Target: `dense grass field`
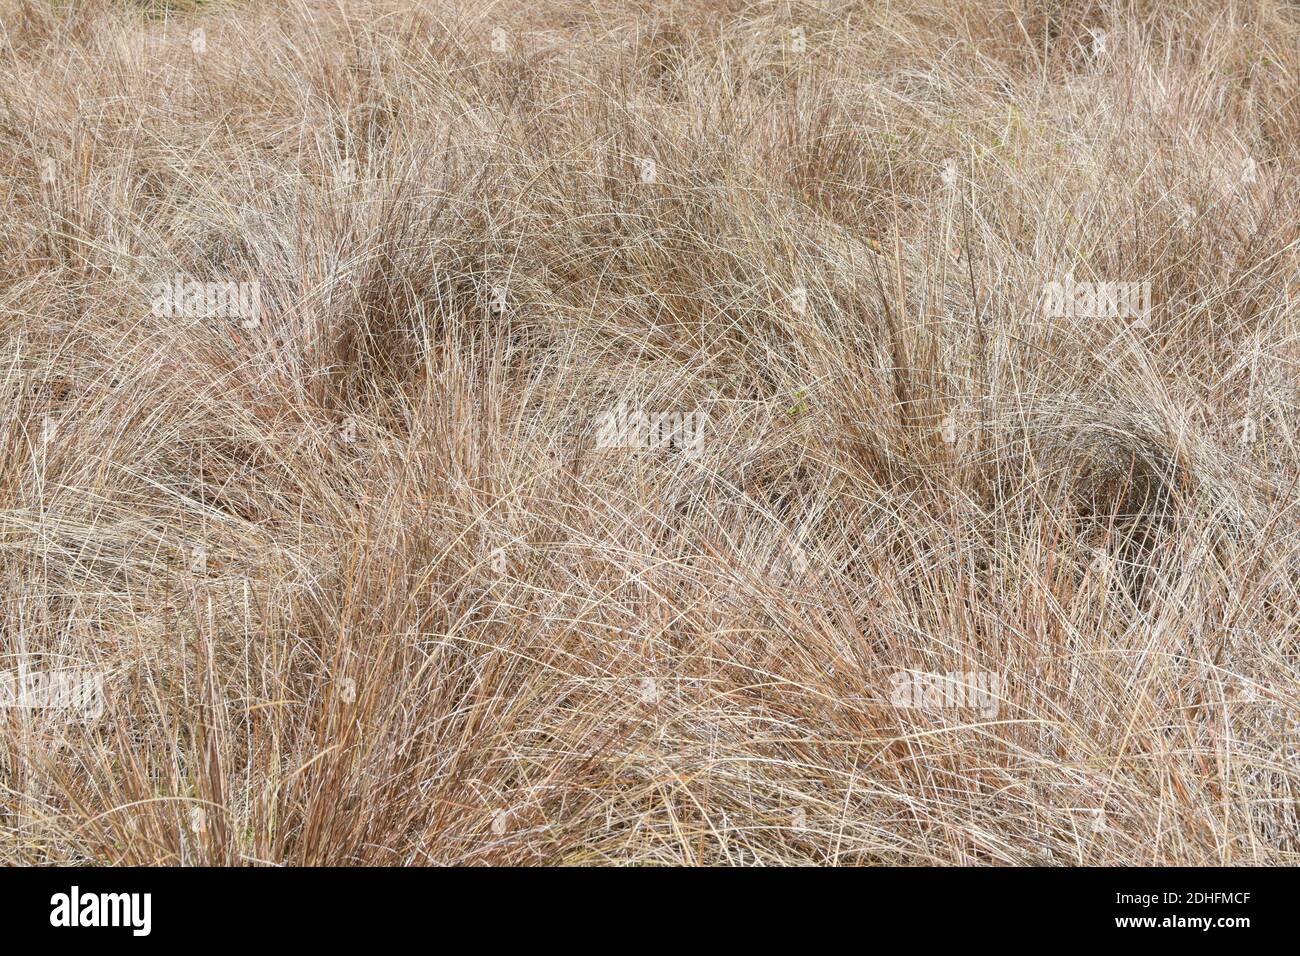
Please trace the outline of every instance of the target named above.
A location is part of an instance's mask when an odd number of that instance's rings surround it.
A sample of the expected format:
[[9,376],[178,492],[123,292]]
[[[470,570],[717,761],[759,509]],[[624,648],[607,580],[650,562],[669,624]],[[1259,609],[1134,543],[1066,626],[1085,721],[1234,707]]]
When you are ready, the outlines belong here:
[[395,865],[450,864],[1300,864],[1300,412],[1300,5],[1272,0],[1081,0],[357,2],[0,2],[0,863]]

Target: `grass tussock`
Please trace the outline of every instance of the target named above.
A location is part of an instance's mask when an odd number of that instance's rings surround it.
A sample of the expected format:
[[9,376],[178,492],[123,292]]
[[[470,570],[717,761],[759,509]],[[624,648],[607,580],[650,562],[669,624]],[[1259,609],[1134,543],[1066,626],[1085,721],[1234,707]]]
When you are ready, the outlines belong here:
[[[1020,0],[870,3],[552,1],[488,6],[439,2],[147,3],[0,1],[0,656],[0,672],[88,668],[105,675],[103,716],[85,721],[53,708],[0,708],[0,862],[152,864],[1294,864],[1300,861],[1300,537],[1297,533],[1300,228],[1300,12],[1282,2]],[[699,450],[601,448],[598,417],[616,406],[708,415]],[[155,282],[177,275],[199,282],[258,282],[257,315],[217,318],[159,314]],[[1077,282],[1150,282],[1147,317],[1044,314],[1044,285],[1069,275]],[[983,675],[993,706],[899,706],[900,681],[952,673]]]

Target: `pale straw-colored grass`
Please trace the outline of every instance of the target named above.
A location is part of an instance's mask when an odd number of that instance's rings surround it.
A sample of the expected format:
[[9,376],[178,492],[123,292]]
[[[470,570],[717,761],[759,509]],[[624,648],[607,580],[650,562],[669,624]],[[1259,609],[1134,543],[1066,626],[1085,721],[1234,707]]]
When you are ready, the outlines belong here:
[[[105,671],[106,712],[94,722],[48,708],[0,710],[0,862],[160,864],[1272,864],[1300,862],[1297,466],[1300,7],[1280,2],[562,2],[139,3],[0,0],[0,598],[0,671]],[[595,422],[619,402],[652,412],[707,412],[699,452],[597,448]],[[259,282],[262,308],[256,324],[156,315],[152,282],[178,273],[197,281]],[[1069,274],[1079,281],[1151,282],[1150,319],[1044,315],[1044,286]],[[994,675],[995,707],[900,708],[893,693],[901,673]]]

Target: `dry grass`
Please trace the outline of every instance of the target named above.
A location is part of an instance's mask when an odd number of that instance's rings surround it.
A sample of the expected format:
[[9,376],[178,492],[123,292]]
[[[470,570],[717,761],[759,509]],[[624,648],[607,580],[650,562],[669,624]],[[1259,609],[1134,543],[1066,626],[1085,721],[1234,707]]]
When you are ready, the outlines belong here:
[[[107,671],[107,712],[95,722],[47,709],[0,711],[0,863],[1275,864],[1300,862],[1300,538],[1297,528],[1300,7],[1282,2],[677,2],[137,4],[0,0],[0,382],[0,671],[87,667]],[[710,423],[699,454],[596,448],[595,418],[621,400],[651,411],[707,411]],[[178,272],[198,281],[259,281],[263,308],[257,326],[155,315],[151,281]],[[1081,279],[1151,282],[1151,320],[1044,316],[1043,285],[1069,272]],[[896,673],[993,673],[1003,682],[997,710],[892,707]]]

